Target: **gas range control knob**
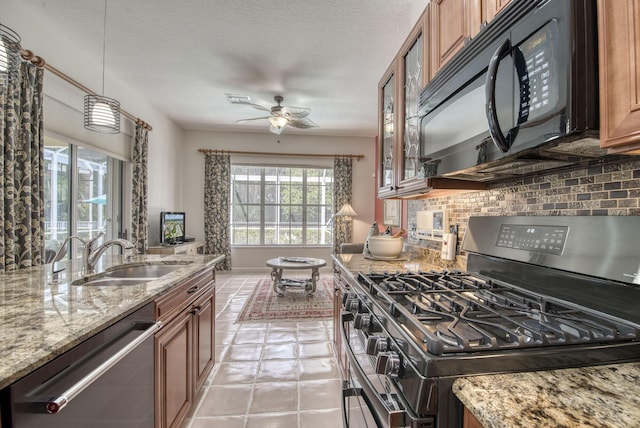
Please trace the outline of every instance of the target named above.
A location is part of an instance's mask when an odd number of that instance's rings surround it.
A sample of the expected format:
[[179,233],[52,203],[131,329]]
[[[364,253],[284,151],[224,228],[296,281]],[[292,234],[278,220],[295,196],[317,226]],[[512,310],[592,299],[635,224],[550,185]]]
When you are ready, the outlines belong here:
[[400,357],[396,352],[392,351],[382,352],[378,353],[376,360],[376,365],[375,369],[376,373],[386,375],[392,378],[396,378],[399,377],[401,364]]
[[375,356],[381,352],[387,351],[387,341],[386,337],[380,336],[369,336],[367,339],[366,353],[369,355]]
[[355,329],[364,330],[368,330],[371,323],[371,315],[367,313],[359,313],[355,315],[354,322],[354,327]]
[[350,298],[345,301],[345,309],[353,313],[357,313],[359,310],[360,305],[359,304],[359,300],[356,298]]

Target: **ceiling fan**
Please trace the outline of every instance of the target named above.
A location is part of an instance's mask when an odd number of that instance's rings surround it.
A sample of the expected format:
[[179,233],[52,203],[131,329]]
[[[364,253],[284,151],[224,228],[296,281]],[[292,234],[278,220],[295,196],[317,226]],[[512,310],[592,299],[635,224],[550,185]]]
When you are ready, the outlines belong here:
[[305,108],[280,105],[283,101],[283,97],[279,95],[273,96],[277,105],[270,107],[265,107],[258,104],[251,103],[249,97],[233,96],[227,95],[230,102],[237,104],[243,104],[248,105],[258,110],[269,112],[269,116],[255,118],[243,119],[236,121],[236,123],[267,119],[270,123],[270,132],[277,134],[281,134],[285,126],[288,125],[297,128],[306,129],[319,126],[307,117],[311,113],[311,108]]

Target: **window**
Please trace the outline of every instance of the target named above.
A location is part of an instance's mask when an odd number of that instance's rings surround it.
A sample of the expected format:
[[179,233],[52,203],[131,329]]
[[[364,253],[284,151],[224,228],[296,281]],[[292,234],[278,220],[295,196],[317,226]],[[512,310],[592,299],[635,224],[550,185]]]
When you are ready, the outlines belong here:
[[231,165],[231,244],[250,246],[328,246],[332,244],[332,231],[329,222],[333,213],[332,191],[333,187],[333,170],[328,168],[237,165]]
[[[93,150],[46,137],[44,154],[45,162],[45,249],[55,251],[68,235],[74,235],[84,239],[94,237],[100,232],[105,232],[105,239],[111,239],[120,236],[122,230],[121,221],[121,187],[123,162]],[[71,257],[79,257],[77,242],[74,240],[71,250]]]

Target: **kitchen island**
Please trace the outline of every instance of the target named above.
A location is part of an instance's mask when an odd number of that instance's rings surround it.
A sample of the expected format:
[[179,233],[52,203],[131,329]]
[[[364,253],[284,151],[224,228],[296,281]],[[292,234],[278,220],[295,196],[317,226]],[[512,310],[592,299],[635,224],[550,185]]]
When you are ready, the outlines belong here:
[[638,395],[640,382],[640,362],[632,363],[532,372],[474,376],[457,379],[452,387],[457,396],[484,428],[551,427],[580,427],[585,426],[619,428],[640,426],[640,396]]
[[133,266],[149,264],[171,264],[180,266],[176,271],[142,284],[120,286],[72,285],[73,281],[83,278],[81,263],[77,262],[58,262],[56,269],[65,268],[59,275],[59,281],[55,285],[51,281],[51,265],[34,267],[0,275],[0,323],[2,327],[0,335],[0,390],[112,324],[159,297],[186,278],[204,269],[212,267],[224,259],[219,255],[181,255],[177,256],[139,255],[125,261],[122,256],[104,256],[97,268],[98,273],[124,264]]

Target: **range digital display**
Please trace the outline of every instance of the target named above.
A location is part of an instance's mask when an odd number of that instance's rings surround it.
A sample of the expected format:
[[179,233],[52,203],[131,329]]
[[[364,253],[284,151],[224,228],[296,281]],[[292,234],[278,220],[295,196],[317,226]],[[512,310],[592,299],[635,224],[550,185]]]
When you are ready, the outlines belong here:
[[563,226],[519,225],[501,224],[496,246],[500,247],[558,255],[562,254],[565,245],[569,227]]

